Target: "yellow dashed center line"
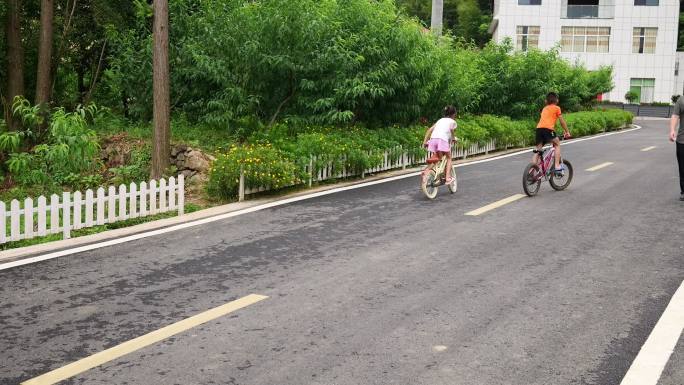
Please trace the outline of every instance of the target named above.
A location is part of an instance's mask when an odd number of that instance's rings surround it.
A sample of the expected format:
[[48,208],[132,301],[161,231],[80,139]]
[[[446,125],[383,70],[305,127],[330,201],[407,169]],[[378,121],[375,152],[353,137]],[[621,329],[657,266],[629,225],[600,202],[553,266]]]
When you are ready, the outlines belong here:
[[500,207],[518,200],[526,196],[522,194],[517,194],[512,196],[498,201],[485,206],[467,213],[464,215],[473,216],[477,216]]
[[600,164],[587,169],[585,170],[591,172],[599,170],[612,165],[615,163],[611,162],[606,162],[601,164]]
[[22,385],[35,385],[54,384],[98,366],[163,340],[177,334],[230,313],[268,298],[262,295],[252,294],[209,310],[136,338],[123,343],[60,368],[23,382]]

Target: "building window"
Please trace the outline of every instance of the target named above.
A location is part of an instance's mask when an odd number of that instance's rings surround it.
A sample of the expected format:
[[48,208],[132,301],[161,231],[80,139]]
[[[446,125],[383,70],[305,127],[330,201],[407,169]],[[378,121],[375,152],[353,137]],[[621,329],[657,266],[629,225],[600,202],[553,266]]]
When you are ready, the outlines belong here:
[[639,96],[638,100],[642,103],[652,103],[654,98],[654,93],[655,79],[651,78],[632,78],[630,82],[630,91],[635,93]]
[[659,0],[634,0],[634,5],[637,6],[658,6],[659,4]]
[[650,54],[655,53],[656,46],[657,28],[633,28],[633,53],[643,53]]
[[516,48],[521,51],[527,51],[531,48],[538,48],[540,30],[540,26],[517,26],[517,37]]
[[564,26],[561,31],[561,52],[578,52],[601,53],[609,53],[610,27],[576,27]]
[[541,5],[542,0],[518,0],[518,5]]

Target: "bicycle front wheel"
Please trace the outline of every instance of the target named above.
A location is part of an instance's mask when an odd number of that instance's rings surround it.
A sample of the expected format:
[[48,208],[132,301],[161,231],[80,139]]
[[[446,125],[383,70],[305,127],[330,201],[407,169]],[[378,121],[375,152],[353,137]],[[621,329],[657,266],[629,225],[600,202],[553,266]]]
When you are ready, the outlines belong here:
[[543,177],[542,172],[538,164],[530,163],[525,169],[522,182],[524,191],[527,195],[531,197],[537,194],[540,188],[542,177]]
[[431,170],[424,178],[421,175],[421,188],[423,192],[427,198],[432,200],[436,197],[438,192],[438,188],[436,185],[437,180],[435,171]]
[[557,191],[561,191],[567,188],[570,184],[573,178],[573,168],[570,162],[566,160],[563,160],[561,166],[563,170],[562,174],[558,175],[554,173],[549,181],[552,188]]

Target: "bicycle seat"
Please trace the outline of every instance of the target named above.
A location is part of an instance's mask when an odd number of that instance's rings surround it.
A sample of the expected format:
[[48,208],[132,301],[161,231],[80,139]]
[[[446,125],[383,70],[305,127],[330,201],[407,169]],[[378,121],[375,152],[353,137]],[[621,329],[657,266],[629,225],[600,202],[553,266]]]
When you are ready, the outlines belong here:
[[433,164],[437,163],[442,159],[438,157],[439,156],[433,154],[430,158],[427,159],[427,163],[429,164]]

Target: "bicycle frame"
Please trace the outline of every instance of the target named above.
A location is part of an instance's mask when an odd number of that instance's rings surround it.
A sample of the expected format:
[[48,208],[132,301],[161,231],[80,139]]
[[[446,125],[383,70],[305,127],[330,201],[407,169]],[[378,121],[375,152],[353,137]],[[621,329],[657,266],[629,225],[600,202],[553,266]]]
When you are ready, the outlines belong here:
[[547,176],[551,170],[551,165],[555,163],[554,161],[555,155],[555,148],[552,146],[548,146],[541,149],[541,154],[539,154],[540,158],[540,162],[539,162],[543,176]]
[[443,184],[446,178],[446,169],[448,157],[450,155],[443,155],[439,161],[433,164],[432,169],[435,173],[436,179],[433,183],[433,186],[439,186]]

